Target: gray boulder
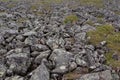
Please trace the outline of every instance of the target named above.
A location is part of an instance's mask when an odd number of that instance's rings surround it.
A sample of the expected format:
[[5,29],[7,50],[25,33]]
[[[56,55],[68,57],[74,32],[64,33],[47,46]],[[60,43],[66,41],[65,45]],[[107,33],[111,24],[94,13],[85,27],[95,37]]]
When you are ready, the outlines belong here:
[[75,36],[74,36],[76,41],[81,42],[82,41],[86,41],[86,32],[83,32],[75,34]]
[[47,39],[49,40],[45,43],[53,50],[54,49],[57,49],[59,47],[58,40],[56,39]]
[[32,51],[41,51],[39,52],[48,50],[50,49],[45,45],[39,44],[34,44],[36,45],[32,45],[31,48]]
[[14,73],[22,75],[26,74],[27,71],[29,66],[30,66],[31,62],[30,58],[28,57],[27,53],[13,53],[9,55],[8,54],[6,58],[7,60],[7,65],[9,65],[9,69],[13,71]]
[[39,67],[32,72],[32,76],[31,76],[30,80],[50,80],[50,76],[49,72],[44,63],[43,61],[40,66],[37,66]]
[[56,63],[55,69],[51,72],[56,73],[63,73],[67,72],[70,66],[70,64],[73,65],[71,64],[73,60],[73,54],[62,49],[55,49],[50,56],[49,59]]
[[36,32],[32,31],[28,32],[27,32],[22,35],[24,36],[32,36],[38,34]]

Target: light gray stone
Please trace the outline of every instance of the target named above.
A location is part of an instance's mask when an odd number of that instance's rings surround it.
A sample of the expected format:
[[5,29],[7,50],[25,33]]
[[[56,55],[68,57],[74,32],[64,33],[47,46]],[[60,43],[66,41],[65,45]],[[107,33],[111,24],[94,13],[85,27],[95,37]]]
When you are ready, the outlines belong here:
[[30,79],[31,80],[50,80],[50,74],[44,63],[42,62],[43,63],[39,66],[37,67],[39,68],[35,69],[32,73],[32,75]]

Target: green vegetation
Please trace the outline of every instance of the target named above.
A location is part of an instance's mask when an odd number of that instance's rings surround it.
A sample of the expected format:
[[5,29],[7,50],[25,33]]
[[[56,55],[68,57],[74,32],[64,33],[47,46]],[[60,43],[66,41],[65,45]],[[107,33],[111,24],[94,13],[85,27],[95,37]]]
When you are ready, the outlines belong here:
[[80,4],[85,5],[92,5],[98,7],[103,7],[104,3],[103,5],[103,0],[79,0],[80,2]]
[[120,15],[120,11],[114,11],[115,14]]
[[52,9],[51,5],[55,3],[56,4],[58,4],[62,2],[64,0],[34,0],[32,4],[31,5],[30,10],[32,10],[33,11],[38,9],[41,8],[41,11],[39,11],[33,12],[37,15],[43,15],[45,13],[43,12],[48,12],[49,13]]
[[120,33],[114,33],[113,35],[109,35],[107,38],[108,45],[107,46],[113,50],[114,50],[120,53]]
[[112,57],[113,53],[112,52],[110,53],[106,53],[105,55],[107,62],[106,60],[106,64],[112,66],[113,68],[120,67],[120,61],[114,60]]
[[18,19],[17,20],[18,24],[19,23],[25,22],[29,19],[25,18],[20,18]]
[[106,37],[111,34],[113,34],[114,30],[114,29],[111,25],[107,24],[101,26],[99,26],[95,29],[97,30],[91,31],[87,33],[89,37],[90,36],[91,37],[89,42],[95,45],[100,44],[98,43],[104,40],[106,40]]
[[34,0],[34,2],[32,3],[37,4],[43,5],[44,4],[48,4],[48,5],[52,3],[57,3],[55,4],[63,2],[63,0]]
[[16,4],[8,4],[7,7],[12,8],[16,6]]
[[97,18],[97,22],[101,24],[104,24],[105,22],[106,21],[102,18]]
[[105,40],[106,42],[107,40],[107,46],[110,50],[108,54],[107,52],[106,54],[105,57],[106,55],[107,64],[111,65],[113,67],[120,67],[120,61],[115,61],[117,60],[112,59],[112,54],[115,52],[119,53],[117,54],[120,55],[120,32],[114,32],[114,27],[113,29],[112,25],[106,24],[105,25],[99,26],[95,29],[97,30],[91,31],[90,31],[86,34],[91,37],[90,38],[89,42],[93,44],[94,45],[98,45],[100,42]]
[[66,16],[64,20],[64,23],[74,23],[78,21],[78,17],[76,15],[72,14],[67,16]]
[[2,2],[14,1],[19,1],[17,0],[0,0]]

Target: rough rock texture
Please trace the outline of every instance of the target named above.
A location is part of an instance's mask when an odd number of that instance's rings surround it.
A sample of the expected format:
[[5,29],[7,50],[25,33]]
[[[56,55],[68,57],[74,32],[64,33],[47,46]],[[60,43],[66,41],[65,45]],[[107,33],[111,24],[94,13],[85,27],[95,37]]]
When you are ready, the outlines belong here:
[[50,80],[50,75],[48,70],[44,63],[42,62],[40,66],[39,65],[37,69],[34,69],[36,70],[32,72],[32,76],[31,76],[30,80]]
[[[88,43],[89,37],[87,36],[87,32],[92,30],[96,30],[97,26],[107,23],[112,24],[115,29],[116,33],[120,31],[120,0],[101,0],[105,6],[100,7],[92,5],[83,5],[78,2],[86,0],[63,0],[63,3],[59,0],[4,0],[0,0],[0,80],[120,80],[120,68],[114,68],[106,64],[106,58],[104,54],[110,50],[106,46],[107,42],[105,41],[100,42],[99,45],[94,46],[90,43]],[[115,60],[120,60],[120,58],[116,53],[111,56]],[[75,22],[71,20],[71,14],[73,19],[75,18]],[[91,0],[94,1],[100,1],[98,0]],[[70,19],[66,19],[70,17]]]

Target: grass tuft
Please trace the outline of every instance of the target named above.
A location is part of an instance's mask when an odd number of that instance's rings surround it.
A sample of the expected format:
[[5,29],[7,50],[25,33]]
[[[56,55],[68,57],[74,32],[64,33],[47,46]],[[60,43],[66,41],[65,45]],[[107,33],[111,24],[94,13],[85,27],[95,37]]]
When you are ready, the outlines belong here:
[[78,21],[78,17],[76,15],[72,14],[67,16],[66,16],[64,20],[64,23],[74,23]]
[[117,55],[120,55],[120,32],[114,32],[114,29],[111,25],[107,24],[105,25],[103,25],[96,28],[97,29],[93,31],[89,31],[87,34],[90,38],[89,42],[93,44],[93,45],[97,45],[102,41],[107,41],[107,46],[110,50],[108,54],[107,52],[106,54],[105,57],[106,55],[107,64],[113,67],[120,67],[120,63],[119,59],[118,61],[113,59],[112,56],[113,53],[116,52],[117,52]]

